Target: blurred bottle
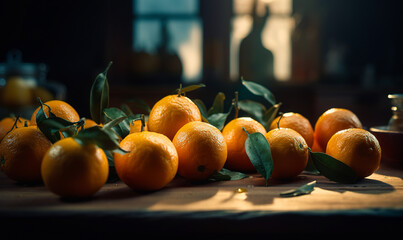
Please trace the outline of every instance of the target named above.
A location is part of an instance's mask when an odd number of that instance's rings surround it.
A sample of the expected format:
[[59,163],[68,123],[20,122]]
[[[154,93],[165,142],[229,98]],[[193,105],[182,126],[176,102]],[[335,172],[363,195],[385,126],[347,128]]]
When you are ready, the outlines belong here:
[[266,4],[265,8],[265,12],[263,16],[259,16],[257,13],[257,1],[253,1],[252,14],[251,14],[253,19],[252,28],[251,32],[242,40],[240,44],[239,55],[239,76],[241,76],[245,79],[250,81],[254,81],[262,84],[266,84],[269,82],[274,80],[274,57],[273,53],[264,46],[262,40],[262,33],[266,23],[270,16],[270,9]]
[[396,131],[400,131],[403,132],[403,94],[389,94],[387,98],[391,99],[392,104],[392,108],[391,109],[393,114],[389,122],[388,126],[388,130]]

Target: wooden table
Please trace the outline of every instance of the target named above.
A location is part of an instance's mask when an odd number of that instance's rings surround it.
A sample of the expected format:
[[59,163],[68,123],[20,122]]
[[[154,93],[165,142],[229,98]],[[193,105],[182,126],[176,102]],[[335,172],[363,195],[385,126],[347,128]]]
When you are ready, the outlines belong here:
[[[375,233],[388,233],[399,234],[403,225],[403,171],[386,168],[381,168],[375,174],[355,184],[341,184],[332,182],[321,176],[302,174],[292,182],[272,182],[265,188],[264,179],[257,174],[252,174],[249,178],[235,181],[215,182],[200,184],[194,184],[178,177],[164,189],[149,193],[139,193],[130,189],[123,182],[108,183],[90,199],[75,201],[62,199],[48,191],[43,185],[28,186],[17,184],[0,172],[0,226],[3,232],[20,236],[37,234],[41,236],[69,236],[78,233],[101,237],[122,235],[130,233],[148,233],[152,235],[176,235],[209,236],[213,234],[219,234],[239,236],[245,234],[249,236],[264,234],[286,236],[297,234],[309,235],[352,232],[367,234],[371,236]],[[289,198],[280,197],[281,192],[297,187],[317,179],[316,187],[311,194]],[[247,192],[237,193],[237,188],[244,188]],[[59,231],[65,233],[60,235]]]

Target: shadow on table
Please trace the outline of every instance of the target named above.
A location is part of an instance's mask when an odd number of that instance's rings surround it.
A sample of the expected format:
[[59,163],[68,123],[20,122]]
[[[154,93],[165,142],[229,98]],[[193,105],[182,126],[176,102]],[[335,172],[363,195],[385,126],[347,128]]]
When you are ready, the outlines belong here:
[[344,184],[327,181],[323,182],[318,182],[316,186],[316,187],[331,191],[333,191],[341,193],[348,191],[356,193],[365,194],[382,194],[389,193],[395,191],[395,188],[391,185],[387,183],[378,180],[370,179],[363,179],[358,182],[354,184]]
[[[193,184],[178,178],[173,181],[165,187],[159,190],[153,191],[136,191],[125,185],[120,184],[119,187],[114,188],[112,187],[105,189],[97,194],[94,200],[99,201],[115,201],[118,205],[120,200],[125,204],[129,202],[139,207],[145,208],[156,204],[173,205],[184,205],[208,199],[214,197],[217,193],[220,187],[213,185],[209,185],[208,183],[202,184]],[[194,188],[198,189],[196,192]]]

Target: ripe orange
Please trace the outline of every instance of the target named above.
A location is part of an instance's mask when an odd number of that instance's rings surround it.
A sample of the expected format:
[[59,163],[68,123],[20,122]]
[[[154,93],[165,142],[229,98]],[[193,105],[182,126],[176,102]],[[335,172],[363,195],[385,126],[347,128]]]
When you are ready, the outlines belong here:
[[16,181],[23,182],[30,182],[41,181],[41,165],[43,157],[48,149],[51,147],[51,143],[41,131],[35,126],[25,127],[17,128],[4,137],[0,144],[0,164],[1,168],[8,177]]
[[90,143],[82,144],[78,143],[75,139],[69,137],[60,140],[52,145],[44,157],[41,168],[42,177],[46,187],[52,192],[62,197],[88,197],[92,195],[100,189],[104,185],[108,178],[109,168],[108,162],[105,154],[103,150],[94,144]]
[[0,102],[1,100],[2,104],[8,107],[19,107],[28,106],[31,104],[32,96],[31,88],[29,85],[28,81],[27,81],[20,77],[12,77],[7,80],[6,84],[2,90],[1,88]]
[[[303,136],[308,146],[308,147],[312,147],[314,140],[313,142],[314,136],[313,138],[314,132],[312,126],[307,118],[298,113],[288,112],[290,113],[284,113],[281,118],[279,125],[280,128],[290,128],[296,131]],[[270,129],[270,130],[274,129],[278,127],[278,122],[280,118],[280,116],[276,118],[275,118],[271,124]]]
[[[16,120],[16,118],[14,117],[5,117],[7,118],[3,118],[0,122],[0,142],[4,137],[12,128]],[[30,122],[27,119],[23,118],[20,117],[17,122],[16,127],[24,127],[26,122],[28,126]]]
[[275,179],[290,179],[295,177],[301,173],[305,168],[307,164],[309,155],[308,148],[305,140],[299,133],[292,129],[288,128],[277,128],[268,132],[265,136],[269,143],[272,157],[273,161],[273,171],[271,177]]
[[323,113],[318,119],[315,125],[314,133],[314,137],[318,144],[320,148],[325,150],[328,142],[331,137],[338,131],[350,128],[362,128],[362,124],[358,118],[354,113],[349,110],[341,108],[332,108]]
[[351,167],[355,172],[359,178],[364,178],[370,175],[378,169],[381,161],[381,149],[378,141],[374,135],[364,129],[354,128],[342,130],[332,136],[327,145],[326,153]]
[[94,121],[91,119],[86,118],[84,124],[84,129],[88,128],[99,125]]
[[[137,121],[132,121],[130,124],[130,133],[141,132],[141,128],[142,124],[141,120],[135,120]],[[143,131],[148,131],[147,123],[146,121]]]
[[[49,117],[49,108],[45,105],[47,105],[51,108],[51,112],[57,116],[58,117],[62,118],[71,122],[76,122],[80,120],[79,114],[77,112],[71,105],[63,101],[59,100],[50,100],[52,101],[45,102],[43,107],[45,111],[45,112]],[[34,112],[31,117],[31,125],[36,125],[36,116],[40,108],[39,106]]]
[[33,98],[32,103],[37,102],[38,97],[44,102],[50,101],[54,99],[54,96],[47,88],[39,86],[37,86],[33,88],[32,89]]
[[319,145],[316,139],[315,138],[312,146],[311,149],[312,152],[325,152],[325,149],[322,149]]
[[178,167],[178,155],[174,145],[167,137],[158,133],[145,131],[129,134],[119,143],[122,149],[130,152],[123,155],[119,153],[114,153],[115,168],[119,178],[134,190],[147,191],[151,191],[158,190],[164,187],[175,177]]
[[195,121],[185,124],[176,134],[173,140],[173,143],[178,153],[179,160],[178,173],[180,175],[187,179],[194,180],[205,180],[211,176],[215,172],[219,172],[224,165],[227,158],[227,147],[222,133],[215,127],[207,123]]
[[239,171],[256,171],[248,156],[245,150],[245,142],[248,136],[246,132],[243,129],[244,127],[249,134],[257,132],[264,134],[266,134],[266,130],[260,123],[253,119],[249,117],[242,117],[231,120],[223,129],[222,132],[224,138],[227,145],[228,153],[227,160],[225,166],[229,169]]
[[201,115],[199,110],[197,106],[188,98],[184,96],[170,95],[163,98],[156,103],[151,110],[148,120],[148,127],[149,131],[157,132],[165,135],[172,140],[178,130],[184,125],[189,122],[196,121],[201,121]]

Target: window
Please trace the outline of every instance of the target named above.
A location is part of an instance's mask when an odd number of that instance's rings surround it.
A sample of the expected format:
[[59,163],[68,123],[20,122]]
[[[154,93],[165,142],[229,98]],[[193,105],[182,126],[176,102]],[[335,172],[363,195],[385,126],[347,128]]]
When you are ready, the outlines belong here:
[[[280,81],[285,81],[291,79],[291,34],[294,24],[291,16],[292,10],[292,0],[233,0],[233,5],[232,32],[230,38],[230,78],[235,81],[242,76],[248,80],[265,81],[271,77]],[[243,55],[243,46],[246,49]]]
[[[185,83],[194,83],[200,81],[202,76],[202,24],[199,15],[199,0],[133,0],[133,50],[136,52],[145,52],[150,55],[157,56],[161,59],[161,55],[178,56],[181,66],[181,81]],[[174,62],[169,60],[165,63],[173,71],[177,71],[177,66],[170,66]]]

